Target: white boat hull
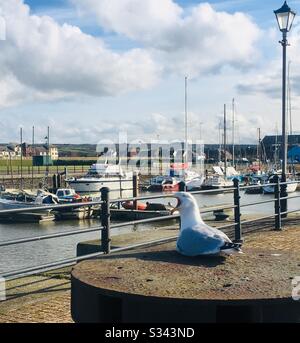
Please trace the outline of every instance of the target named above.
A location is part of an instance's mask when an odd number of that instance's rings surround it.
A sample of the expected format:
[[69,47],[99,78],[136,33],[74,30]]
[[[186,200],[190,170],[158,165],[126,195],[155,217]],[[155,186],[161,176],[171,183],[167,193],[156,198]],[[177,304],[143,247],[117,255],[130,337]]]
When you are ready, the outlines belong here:
[[0,199],[0,210],[20,209],[23,208],[29,208],[29,209],[34,207],[37,206],[35,203],[29,203],[18,201],[12,200]]
[[81,179],[66,180],[70,187],[74,189],[76,193],[82,194],[86,194],[86,195],[100,192],[101,188],[105,187],[109,188],[111,192],[110,195],[112,199],[120,198],[133,197],[133,183],[131,179],[126,178],[125,180],[117,178],[97,179],[91,179],[79,178]]
[[[287,193],[292,193],[296,191],[297,189],[298,184],[296,183],[289,183],[291,184],[287,184]],[[263,193],[266,194],[274,194],[275,190],[275,187],[273,186],[264,186],[263,189]]]
[[199,178],[195,178],[191,180],[186,181],[187,190],[190,191],[194,190],[195,189],[201,189],[201,187],[203,183],[204,179],[204,177],[197,177]]

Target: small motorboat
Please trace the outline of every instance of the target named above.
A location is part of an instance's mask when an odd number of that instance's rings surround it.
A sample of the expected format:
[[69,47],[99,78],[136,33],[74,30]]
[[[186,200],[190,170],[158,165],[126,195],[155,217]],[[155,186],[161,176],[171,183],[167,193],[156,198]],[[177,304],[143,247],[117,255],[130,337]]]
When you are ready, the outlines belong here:
[[66,180],[70,188],[74,189],[76,193],[83,194],[88,194],[99,193],[101,188],[106,187],[110,188],[113,197],[115,198],[122,197],[126,196],[127,197],[133,196],[132,191],[133,176],[133,172],[124,172],[120,165],[102,164],[96,163],[91,166],[88,172],[84,177],[78,178],[70,178]]
[[165,176],[156,176],[150,180],[150,184],[147,188],[147,191],[154,192],[178,192],[180,189],[181,183],[184,182],[188,191],[199,190],[201,187],[204,180],[204,177],[198,173],[192,170],[189,170],[187,164],[173,163],[170,167]]
[[37,207],[50,205],[54,205],[58,204],[58,200],[55,195],[49,193],[42,190],[39,190],[35,199],[24,197],[20,194],[15,198],[13,199],[11,193],[6,199],[4,195],[0,200],[0,211],[4,210],[27,209],[23,212],[11,213],[0,213],[0,221],[19,222],[36,222],[51,221],[55,219],[54,215],[50,214],[51,209],[39,210],[38,212],[34,210],[36,206]]
[[[92,217],[94,210],[91,206],[82,206],[84,207],[72,208],[73,207],[68,208],[56,209],[56,219],[88,219]],[[56,196],[58,199],[59,204],[63,204],[80,203],[84,202],[89,201],[89,198],[83,197],[76,193],[74,189],[70,188],[61,188],[56,191]]]
[[[296,181],[295,183],[291,183],[287,184],[287,190],[286,188],[287,193],[292,193],[296,191],[298,185]],[[275,187],[273,186],[269,186],[267,185],[263,187],[263,193],[266,194],[274,194],[275,192]]]
[[141,211],[146,210],[147,206],[147,204],[139,202],[137,204],[135,209],[135,206],[134,202],[130,201],[126,201],[122,203],[122,207],[128,210],[134,210],[134,209]]

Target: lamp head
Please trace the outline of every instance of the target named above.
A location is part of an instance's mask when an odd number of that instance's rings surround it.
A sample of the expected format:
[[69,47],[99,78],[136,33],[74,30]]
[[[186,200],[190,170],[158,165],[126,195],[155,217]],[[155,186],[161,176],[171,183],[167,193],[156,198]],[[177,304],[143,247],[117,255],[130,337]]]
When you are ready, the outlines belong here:
[[274,11],[278,24],[280,31],[285,33],[289,32],[292,26],[294,19],[296,15],[296,12],[292,11],[290,7],[288,6],[286,0],[283,5],[280,9]]

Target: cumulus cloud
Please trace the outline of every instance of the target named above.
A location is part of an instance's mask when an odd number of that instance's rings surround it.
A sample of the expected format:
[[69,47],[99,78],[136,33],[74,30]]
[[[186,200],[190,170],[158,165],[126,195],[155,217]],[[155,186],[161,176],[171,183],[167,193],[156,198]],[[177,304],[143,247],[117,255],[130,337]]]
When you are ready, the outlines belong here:
[[[262,94],[273,99],[277,99],[281,100],[282,88],[282,48],[278,43],[277,52],[272,60],[268,60],[253,74],[244,78],[237,86],[238,91],[242,94],[249,95],[257,95]],[[300,49],[300,21],[296,20],[295,24],[290,33],[288,39],[290,44],[287,48],[287,71],[289,62],[290,62],[290,82],[293,96],[299,98],[300,96],[300,65],[299,61]],[[271,29],[269,33],[269,37],[276,45],[278,38],[280,36],[280,32]]]
[[260,30],[250,17],[242,13],[231,14],[214,10],[211,5],[207,3],[196,5],[187,11],[171,0],[73,0],[69,0],[76,5],[81,13],[96,16],[100,26],[106,30],[124,35],[131,39],[140,43],[164,66],[165,70],[192,76],[197,76],[204,72],[215,72],[227,65],[239,68],[244,68],[252,64],[256,56],[255,44],[260,36]]
[[2,82],[6,86],[0,96],[0,104],[5,105],[26,99],[52,99],[77,95],[90,95],[94,96],[113,95],[126,91],[148,88],[156,82],[159,73],[159,69],[145,50],[134,49],[121,53],[116,53],[108,49],[101,39],[85,34],[77,27],[66,24],[60,25],[48,16],[41,16],[31,15],[29,7],[20,0],[0,0],[1,14],[5,20],[7,33],[6,40],[0,42],[0,74]]

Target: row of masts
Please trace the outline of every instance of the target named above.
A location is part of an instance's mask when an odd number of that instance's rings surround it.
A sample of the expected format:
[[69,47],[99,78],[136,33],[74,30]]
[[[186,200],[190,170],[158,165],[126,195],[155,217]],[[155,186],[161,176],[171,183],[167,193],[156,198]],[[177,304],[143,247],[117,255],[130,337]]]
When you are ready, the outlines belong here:
[[[23,143],[24,145],[23,138],[23,129],[21,126],[20,131],[20,189],[23,189]],[[47,151],[47,157],[49,158],[50,138],[50,128],[48,125],[47,130],[47,136],[45,137],[46,141]],[[35,126],[33,126],[32,129],[32,152],[34,156],[35,146]],[[49,164],[47,160],[46,167],[46,177],[48,177],[49,171]],[[32,176],[31,174],[32,179],[32,183],[33,185],[34,174],[33,167],[32,170]],[[11,168],[11,173],[12,171],[12,165]],[[10,159],[10,164],[11,162],[11,157]]]
[[[188,87],[188,78],[186,75],[185,80],[185,116],[184,125],[185,131],[184,129],[185,141],[185,149],[184,160],[187,165],[188,159],[188,152],[187,154],[188,148],[188,93],[187,95]],[[235,100],[233,97],[232,102],[232,158],[233,166],[235,163],[235,131],[236,115]],[[227,153],[226,155],[227,147],[227,125],[226,120],[227,122],[226,104],[224,104],[224,132],[223,141],[224,161],[225,177],[227,172]],[[290,67],[291,61],[289,61],[288,68],[288,101],[289,123],[289,129],[291,135],[293,134],[292,119],[291,95],[290,72]],[[257,159],[261,165],[261,129],[259,127],[257,130],[258,139],[257,152]],[[221,122],[219,125],[219,138],[220,142],[219,157],[220,162],[221,160],[221,137],[220,133],[221,127]],[[201,132],[201,127],[202,123],[200,123],[200,130]],[[202,134],[200,133],[201,137],[202,140]]]

